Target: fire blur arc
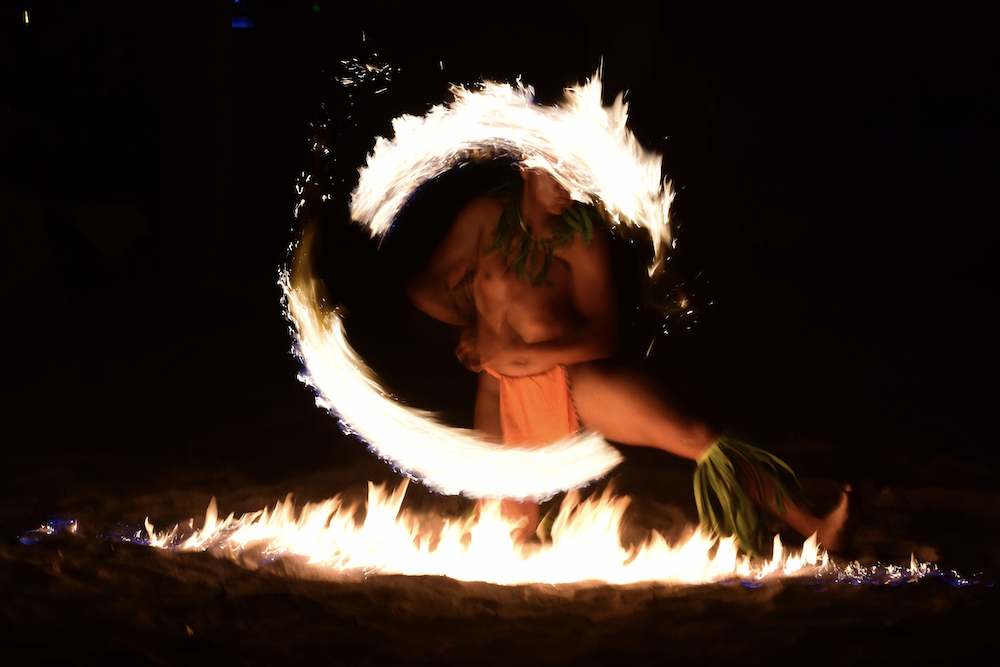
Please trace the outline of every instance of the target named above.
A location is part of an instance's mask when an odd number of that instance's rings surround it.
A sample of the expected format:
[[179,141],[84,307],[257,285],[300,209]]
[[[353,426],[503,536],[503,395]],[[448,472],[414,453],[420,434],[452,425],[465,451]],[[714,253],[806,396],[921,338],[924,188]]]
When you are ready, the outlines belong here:
[[302,292],[286,285],[288,312],[297,325],[298,352],[308,368],[301,378],[317,391],[317,404],[338,416],[344,430],[362,438],[378,456],[437,492],[449,495],[460,494],[475,498],[495,496],[522,498],[548,498],[559,492],[584,485],[603,476],[621,461],[621,455],[594,433],[531,450],[506,448],[477,437],[474,431],[443,425],[433,414],[401,404],[381,387],[374,373],[349,345],[340,314],[315,312]]
[[[393,120],[394,139],[378,137],[351,198],[351,218],[368,228],[372,237],[385,235],[412,195],[422,185],[470,159],[499,154],[516,155],[526,167],[545,169],[570,191],[571,198],[588,203],[600,200],[613,225],[633,225],[647,229],[655,250],[648,270],[653,276],[662,265],[671,241],[669,219],[670,185],[660,177],[660,156],[644,150],[626,125],[628,108],[621,94],[609,108],[601,104],[601,82],[596,75],[584,85],[567,89],[563,103],[549,107],[534,104],[530,86],[483,82],[474,88],[452,86],[453,102],[433,107],[424,117],[405,115]],[[525,449],[503,447],[478,437],[474,431],[445,426],[431,413],[407,407],[394,400],[348,342],[340,314],[322,309],[319,283],[308,269],[309,239],[304,237],[296,248],[292,271],[284,274],[281,281],[298,354],[306,367],[301,379],[316,390],[318,404],[337,416],[344,430],[361,437],[378,456],[437,492],[478,498],[496,496],[541,500],[602,478],[621,461],[621,454],[595,433],[584,433],[544,447]]]

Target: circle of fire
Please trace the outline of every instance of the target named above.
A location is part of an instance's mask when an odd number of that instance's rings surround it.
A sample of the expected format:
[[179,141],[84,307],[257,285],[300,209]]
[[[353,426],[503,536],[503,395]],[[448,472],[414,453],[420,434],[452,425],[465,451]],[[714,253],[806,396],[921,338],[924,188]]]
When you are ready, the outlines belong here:
[[[620,93],[610,108],[601,104],[601,83],[597,75],[583,85],[566,89],[563,103],[551,107],[534,104],[532,87],[484,82],[474,88],[452,86],[453,102],[436,106],[423,116],[404,115],[393,120],[394,139],[378,137],[350,201],[351,218],[368,228],[372,237],[385,235],[419,186],[468,161],[501,154],[517,156],[525,167],[545,169],[569,190],[571,198],[586,203],[600,202],[613,225],[632,225],[646,229],[655,248],[648,272],[653,276],[662,265],[671,241],[669,219],[670,185],[660,177],[660,155],[645,151],[626,126],[628,107]],[[362,438],[376,455],[439,493],[471,496],[546,499],[560,492],[584,486],[608,473],[622,459],[618,451],[592,432],[533,449],[508,448],[480,438],[472,431],[443,425],[433,414],[400,404],[380,385],[377,377],[348,343],[340,314],[322,309],[322,287],[307,268],[312,235],[307,230],[295,248],[291,271],[283,273],[281,281],[298,354],[306,369],[299,378],[316,390],[318,404],[337,416],[344,431]]]

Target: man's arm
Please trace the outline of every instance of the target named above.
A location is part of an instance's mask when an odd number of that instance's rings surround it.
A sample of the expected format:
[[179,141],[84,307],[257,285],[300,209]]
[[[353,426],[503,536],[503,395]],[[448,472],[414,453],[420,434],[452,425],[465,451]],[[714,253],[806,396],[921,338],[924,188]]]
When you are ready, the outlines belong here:
[[498,202],[488,199],[478,199],[471,202],[462,209],[443,241],[431,256],[424,270],[407,285],[407,295],[418,309],[443,322],[464,327],[474,326],[476,321],[475,301],[472,290],[472,278],[480,257],[483,230],[498,219],[502,208]]

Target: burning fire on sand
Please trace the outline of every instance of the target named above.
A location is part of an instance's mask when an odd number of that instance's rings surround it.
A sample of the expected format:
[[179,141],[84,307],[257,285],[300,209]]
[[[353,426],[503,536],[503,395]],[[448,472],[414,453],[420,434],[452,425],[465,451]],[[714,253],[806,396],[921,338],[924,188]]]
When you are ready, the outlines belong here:
[[617,584],[648,582],[705,583],[736,578],[753,580],[790,575],[805,575],[831,571],[828,555],[810,538],[800,553],[791,553],[775,538],[773,559],[758,563],[739,553],[733,537],[720,540],[697,531],[681,544],[671,545],[654,531],[643,545],[625,549],[619,540],[629,497],[617,497],[609,492],[581,501],[576,492],[568,493],[551,525],[551,538],[543,543],[515,544],[510,534],[516,526],[501,516],[498,501],[485,503],[479,517],[437,520],[400,510],[407,484],[406,480],[393,491],[369,483],[367,507],[363,520],[356,519],[358,507],[343,504],[338,497],[296,508],[291,497],[267,509],[237,517],[220,518],[213,498],[201,529],[183,529],[178,526],[159,532],[146,520],[145,537],[138,532],[135,539],[155,547],[189,551],[206,550],[256,564],[289,557],[301,559],[311,571],[339,575],[353,572],[416,575],[441,575],[464,581],[482,581],[500,584],[565,583],[597,580]]

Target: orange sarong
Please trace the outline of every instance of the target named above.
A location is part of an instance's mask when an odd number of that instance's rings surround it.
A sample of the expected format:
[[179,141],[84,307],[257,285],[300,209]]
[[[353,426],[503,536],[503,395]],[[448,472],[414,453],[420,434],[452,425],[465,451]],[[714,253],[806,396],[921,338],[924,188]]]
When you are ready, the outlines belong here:
[[504,376],[489,369],[484,369],[500,381],[500,418],[504,443],[510,446],[531,448],[551,444],[577,432],[581,426],[572,400],[568,375],[565,366],[557,366],[542,374],[517,377]]

